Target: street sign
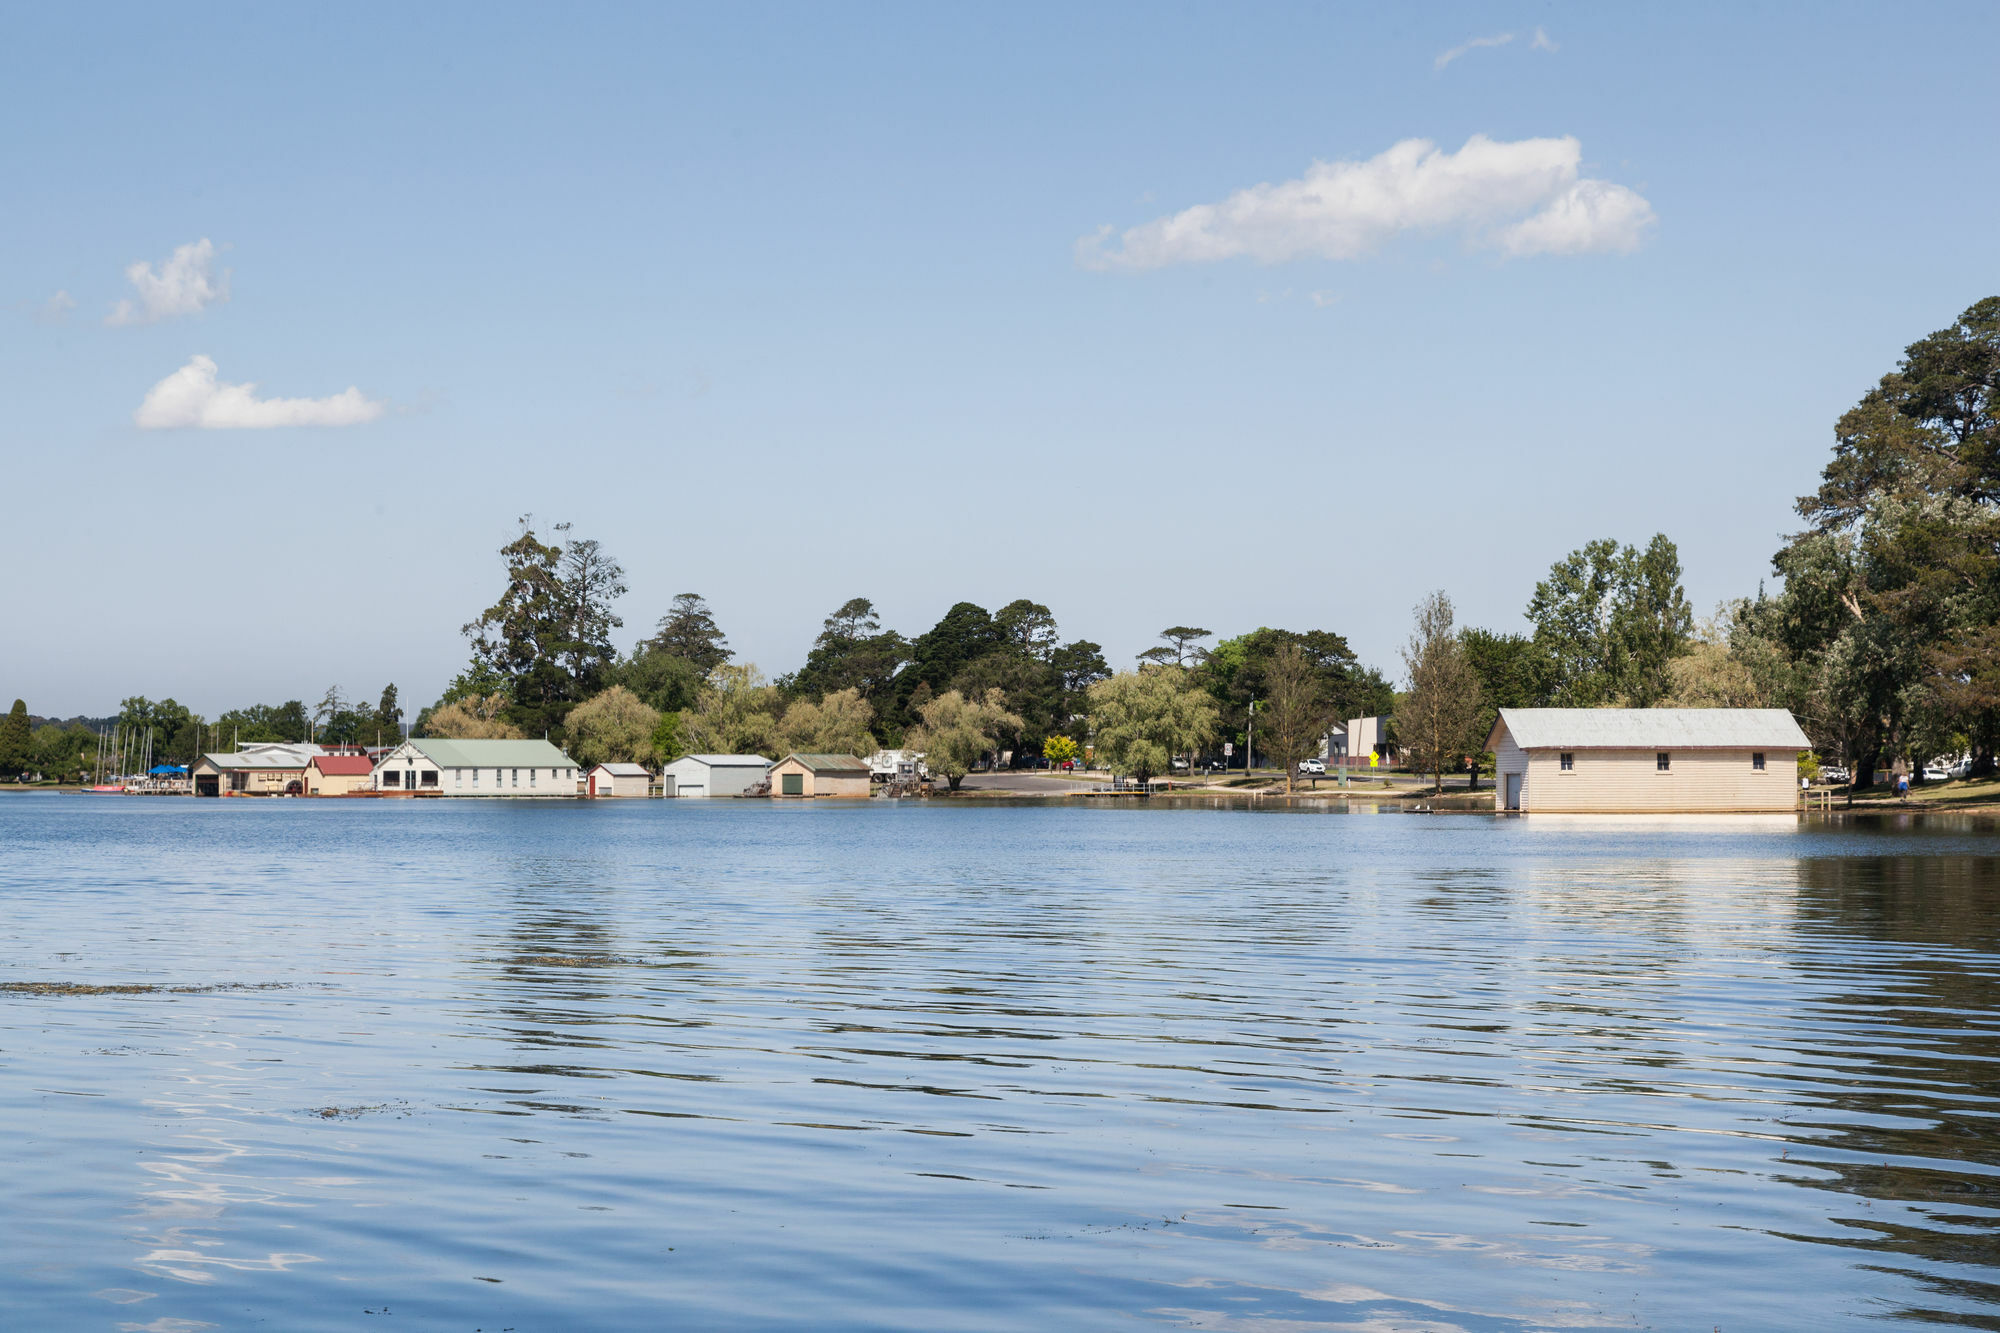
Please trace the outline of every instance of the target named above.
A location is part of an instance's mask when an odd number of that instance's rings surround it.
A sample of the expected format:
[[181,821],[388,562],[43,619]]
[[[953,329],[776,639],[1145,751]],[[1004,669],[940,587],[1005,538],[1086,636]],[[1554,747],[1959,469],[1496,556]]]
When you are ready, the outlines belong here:
[[1223,748],[1225,757],[1233,756],[1234,748],[1232,742],[1225,742]]
[[1379,767],[1379,756],[1371,752],[1369,759],[1369,767],[1374,768]]

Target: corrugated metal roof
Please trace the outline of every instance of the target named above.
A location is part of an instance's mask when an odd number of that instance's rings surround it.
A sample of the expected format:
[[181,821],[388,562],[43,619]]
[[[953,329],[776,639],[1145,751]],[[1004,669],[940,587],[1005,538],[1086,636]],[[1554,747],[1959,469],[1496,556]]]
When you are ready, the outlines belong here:
[[1500,710],[1488,748],[1504,727],[1521,749],[1571,749],[1616,748],[1668,750],[1677,749],[1762,749],[1778,751],[1809,749],[1812,744],[1787,709],[1527,709],[1505,708]]
[[374,762],[365,755],[321,755],[314,757],[309,766],[315,767],[324,774],[330,776],[367,776],[374,770]]
[[487,739],[452,740],[433,738],[413,738],[409,744],[442,768],[477,767],[577,767],[576,762],[551,743],[543,740]]
[[868,766],[866,762],[850,754],[816,754],[794,753],[779,761],[780,764],[795,761],[814,772],[835,772],[868,771]]
[[603,763],[596,766],[591,772],[602,770],[616,777],[651,777],[650,771],[644,767],[634,763]]
[[204,754],[200,759],[219,770],[303,770],[311,756],[295,754],[268,747],[257,752]]
[[707,766],[738,767],[769,767],[773,761],[758,755],[732,754],[688,754],[673,762],[694,761]]

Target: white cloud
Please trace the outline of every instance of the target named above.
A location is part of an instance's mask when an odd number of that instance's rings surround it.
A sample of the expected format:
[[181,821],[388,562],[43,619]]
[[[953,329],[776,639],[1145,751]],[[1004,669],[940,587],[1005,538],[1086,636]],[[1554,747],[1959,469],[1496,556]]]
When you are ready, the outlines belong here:
[[1580,176],[1581,146],[1574,136],[1503,142],[1475,134],[1458,152],[1443,152],[1430,140],[1406,139],[1366,162],[1316,162],[1297,180],[1248,187],[1217,203],[1194,206],[1116,234],[1109,224],[1076,242],[1076,261],[1085,268],[1142,270],[1246,256],[1266,264],[1311,257],[1341,260],[1361,258],[1401,233],[1458,230],[1472,245],[1498,249],[1510,255],[1632,249],[1655,217],[1647,200],[1625,187]]
[[1510,32],[1484,37],[1476,37],[1444,52],[1437,57],[1434,63],[1434,70],[1442,70],[1454,61],[1475,49],[1503,46],[1515,40],[1515,34]]
[[173,316],[198,313],[210,304],[228,299],[228,271],[217,280],[212,273],[215,247],[205,238],[176,248],[171,257],[162,263],[158,274],[147,261],[136,262],[126,269],[126,275],[137,291],[137,300],[120,300],[105,321],[112,326],[152,323]]
[[76,307],[77,303],[66,290],[59,290],[36,310],[36,317],[43,322],[54,323],[63,321],[71,310]]
[[1529,49],[1553,52],[1559,50],[1558,45],[1549,38],[1544,28],[1536,26]]
[[1501,248],[1510,255],[1563,254],[1610,251],[1629,252],[1637,249],[1655,216],[1649,202],[1629,188],[1589,178],[1578,181],[1534,215],[1503,230],[1498,238]]
[[134,421],[142,429],[198,428],[207,429],[254,429],[293,426],[334,426],[358,424],[374,420],[384,412],[383,404],[365,398],[355,386],[326,398],[256,398],[255,385],[218,383],[216,362],[204,355],[195,355],[188,364],[154,385],[134,415]]

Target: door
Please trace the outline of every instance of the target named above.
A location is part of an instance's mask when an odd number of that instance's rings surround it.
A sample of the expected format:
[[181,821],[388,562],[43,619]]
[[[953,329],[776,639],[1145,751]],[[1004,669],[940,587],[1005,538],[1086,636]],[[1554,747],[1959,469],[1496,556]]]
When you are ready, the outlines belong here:
[[781,775],[781,794],[787,796],[803,796],[803,774],[788,773]]
[[1520,788],[1523,775],[1516,773],[1505,774],[1505,799],[1504,808],[1510,810],[1520,810]]

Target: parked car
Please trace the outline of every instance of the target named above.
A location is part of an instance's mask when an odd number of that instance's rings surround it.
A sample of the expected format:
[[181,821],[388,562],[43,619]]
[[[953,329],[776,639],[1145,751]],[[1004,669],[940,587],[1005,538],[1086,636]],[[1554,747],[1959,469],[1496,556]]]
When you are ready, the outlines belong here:
[[1963,779],[1970,776],[1972,767],[1972,757],[1968,755],[1961,758],[1947,769],[1953,779]]
[[1851,772],[1846,766],[1824,766],[1820,771],[1821,779],[1827,782],[1837,784],[1846,784],[1852,781]]
[[1933,762],[1925,765],[1922,771],[1922,780],[1928,782],[1942,782],[1950,780],[1951,776],[1949,770],[1937,763]]
[[1186,758],[1176,757],[1171,760],[1171,768],[1177,771],[1189,769],[1189,762]]
[[1324,775],[1326,771],[1326,764],[1318,758],[1309,758],[1299,762],[1299,772],[1303,774]]

